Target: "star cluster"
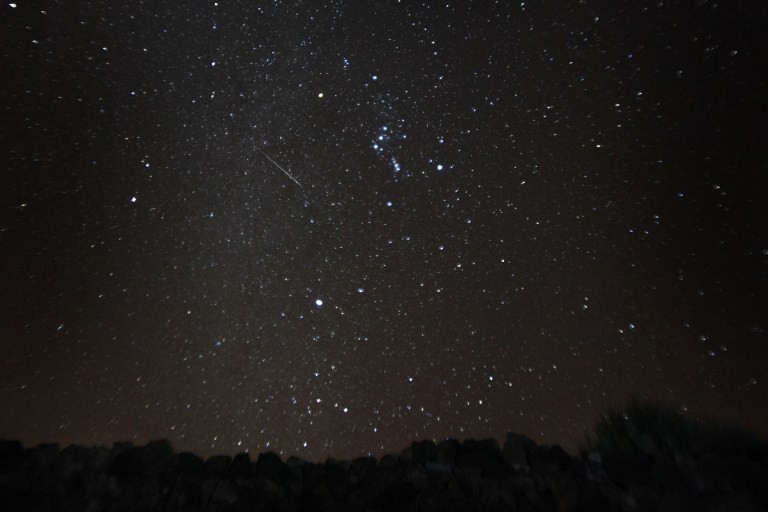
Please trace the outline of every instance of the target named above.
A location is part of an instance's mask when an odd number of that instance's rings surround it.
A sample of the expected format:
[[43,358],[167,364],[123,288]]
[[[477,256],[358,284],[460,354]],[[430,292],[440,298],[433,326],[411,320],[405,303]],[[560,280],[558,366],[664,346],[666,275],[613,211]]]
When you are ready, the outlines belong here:
[[765,373],[768,264],[765,82],[754,73],[768,64],[762,33],[768,13],[756,4],[636,2],[377,2],[315,1],[117,2],[91,0],[72,4],[17,1],[1,8],[0,160],[2,164],[0,322],[0,437],[93,444],[168,438],[179,449],[205,453],[272,450],[309,459],[395,452],[415,439],[497,437],[510,430],[571,449],[607,406],[623,403],[632,393],[673,404],[701,417],[729,418],[766,435]]

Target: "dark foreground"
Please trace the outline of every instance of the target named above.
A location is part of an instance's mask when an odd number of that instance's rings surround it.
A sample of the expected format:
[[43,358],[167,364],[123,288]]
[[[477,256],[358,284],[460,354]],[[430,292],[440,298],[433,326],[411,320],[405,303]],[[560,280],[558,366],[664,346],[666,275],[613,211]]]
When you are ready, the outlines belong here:
[[387,511],[619,511],[642,510],[689,511],[699,510],[739,512],[768,510],[768,462],[764,451],[745,448],[733,453],[665,454],[647,455],[641,450],[616,450],[573,457],[558,447],[539,446],[524,436],[509,433],[502,449],[495,440],[473,441],[417,442],[399,455],[312,464],[292,457],[285,461],[273,453],[261,453],[254,462],[247,453],[202,459],[190,453],[175,453],[167,441],[154,441],[143,447],[120,442],[111,448],[71,446],[62,449],[52,443],[25,449],[18,441],[0,441],[0,511],[295,511],[312,510]]

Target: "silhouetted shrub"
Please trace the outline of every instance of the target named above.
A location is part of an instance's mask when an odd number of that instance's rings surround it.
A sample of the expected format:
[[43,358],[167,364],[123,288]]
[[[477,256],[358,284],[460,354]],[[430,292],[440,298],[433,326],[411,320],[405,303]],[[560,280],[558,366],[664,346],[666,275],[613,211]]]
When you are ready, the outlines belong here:
[[590,452],[602,453],[631,451],[643,453],[655,459],[665,455],[672,458],[682,456],[693,456],[704,453],[712,453],[731,456],[736,453],[749,454],[750,458],[762,463],[768,462],[768,444],[752,433],[739,427],[720,423],[700,421],[686,416],[672,407],[649,402],[633,397],[625,408],[613,408],[596,424],[594,434],[588,435],[580,448],[582,456]]
[[768,510],[768,444],[754,434],[742,428],[727,424],[690,418],[671,407],[633,398],[625,408],[612,410],[598,421],[593,436],[588,436],[580,449],[582,458],[597,453],[609,479],[620,488],[643,496],[653,508],[681,496],[698,500],[712,510],[731,510],[731,499],[743,500],[738,510]]

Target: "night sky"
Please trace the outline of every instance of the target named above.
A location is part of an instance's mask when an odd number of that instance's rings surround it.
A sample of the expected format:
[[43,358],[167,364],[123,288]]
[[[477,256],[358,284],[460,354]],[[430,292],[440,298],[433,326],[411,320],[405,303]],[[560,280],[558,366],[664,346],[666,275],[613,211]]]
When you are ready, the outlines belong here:
[[0,437],[89,445],[168,438],[176,448],[202,454],[274,451],[313,460],[395,452],[417,439],[497,437],[511,430],[571,450],[608,406],[623,404],[633,394],[675,405],[694,417],[727,419],[766,435],[768,431],[768,93],[767,8],[760,2],[549,1],[545,2],[253,1],[36,2],[20,0],[0,8]]

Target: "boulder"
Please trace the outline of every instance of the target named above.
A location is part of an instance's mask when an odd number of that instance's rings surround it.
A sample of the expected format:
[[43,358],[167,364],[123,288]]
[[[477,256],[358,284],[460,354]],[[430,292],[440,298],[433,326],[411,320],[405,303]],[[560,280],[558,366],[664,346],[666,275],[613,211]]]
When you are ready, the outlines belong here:
[[328,460],[325,465],[324,480],[325,485],[337,500],[343,500],[346,496],[346,490],[348,479],[348,465],[344,463],[340,463],[334,460]]
[[499,511],[504,510],[508,510],[512,511],[516,510],[516,505],[512,488],[509,482],[505,479],[487,479],[481,482],[479,494],[479,500],[486,509]]
[[256,471],[257,475],[268,479],[275,483],[285,483],[291,478],[292,474],[291,468],[286,465],[279,456],[273,452],[266,452],[259,455],[256,462]]
[[528,467],[528,455],[536,446],[535,442],[526,436],[509,432],[506,434],[506,438],[503,450],[503,457],[508,465],[518,471]]
[[59,454],[60,448],[59,444],[51,443],[43,443],[26,450],[22,467],[25,472],[29,474],[34,474],[50,466]]
[[655,483],[652,466],[651,462],[645,454],[637,451],[621,450],[623,451],[612,450],[602,454],[602,461],[606,472],[610,480],[623,489],[628,490],[632,484],[640,487],[655,488]]
[[143,475],[144,467],[142,462],[143,458],[143,448],[132,446],[118,452],[107,466],[107,474],[116,478],[122,481],[127,481],[137,479]]
[[702,498],[704,505],[704,509],[708,512],[755,512],[766,511],[765,507],[759,504],[749,496],[731,491],[724,491],[705,494]]
[[172,465],[175,455],[172,447],[169,441],[165,440],[155,440],[148,443],[141,451],[141,461],[145,474],[149,476],[158,476],[166,472]]
[[417,500],[417,507],[419,512],[441,512],[456,509],[456,505],[452,500],[450,495],[443,489],[432,487],[430,487],[419,493]]
[[174,454],[169,443],[158,440],[140,448],[124,442],[109,449],[69,446],[61,451],[57,445],[41,445],[25,450],[19,442],[0,441],[0,508],[4,511],[96,510],[217,511],[273,510],[278,511],[320,510],[491,511],[540,512],[612,512],[700,510],[707,512],[755,512],[768,509],[768,462],[762,451],[743,449],[657,452],[653,455],[627,447],[590,453],[575,460],[559,447],[538,447],[527,437],[508,434],[503,452],[493,440],[442,441],[439,445],[427,440],[411,444],[402,459],[394,456],[356,458],[350,462],[329,459],[323,464],[308,463],[293,457],[285,464],[276,453],[264,453],[254,463],[248,454],[214,456],[205,461],[191,453]]
[[201,489],[203,508],[213,509],[212,505],[232,505],[238,502],[240,494],[238,488],[230,479],[209,478],[202,483]]
[[372,479],[375,473],[377,466],[377,460],[372,457],[360,457],[352,460],[350,467],[350,479],[352,484],[360,483]]
[[376,501],[384,510],[399,511],[407,510],[410,504],[415,501],[418,495],[417,490],[412,483],[404,479],[400,479],[387,486],[377,497]]
[[428,474],[444,477],[448,476],[452,474],[453,470],[452,466],[435,462],[428,462],[424,466]]
[[542,473],[547,472],[562,472],[560,471],[571,472],[574,468],[574,461],[572,457],[559,446],[534,446],[528,453],[528,460],[531,471]]
[[700,500],[688,491],[680,490],[665,493],[661,498],[657,510],[659,512],[678,512],[697,511],[704,510],[703,505]]
[[653,461],[652,473],[656,487],[662,494],[685,488],[685,483],[680,469],[677,463],[669,455],[661,455]]
[[253,468],[250,456],[248,453],[237,453],[232,461],[230,469],[232,477],[239,479],[245,479],[253,476]]
[[265,502],[268,508],[273,508],[280,500],[284,498],[286,494],[284,488],[265,476],[257,476],[254,481],[254,489],[258,497]]
[[208,458],[205,464],[205,477],[210,479],[213,478],[224,478],[229,477],[232,463],[232,457],[225,455],[216,455]]
[[411,466],[406,469],[406,473],[405,478],[408,482],[412,484],[415,489],[420,492],[427,488],[429,484],[429,478],[422,466]]
[[385,469],[396,469],[399,465],[399,460],[396,456],[389,454],[382,456],[379,461],[378,466]]
[[479,497],[481,485],[483,481],[482,469],[478,467],[462,467],[454,472],[455,479],[463,493],[467,496],[476,499]]
[[433,441],[423,440],[424,441],[413,442],[411,446],[411,452],[412,462],[416,464],[425,464],[429,462],[435,462],[437,454],[437,446]]
[[186,452],[183,452],[176,455],[175,462],[176,471],[179,476],[194,478],[202,478],[205,473],[205,461],[194,454]]
[[24,449],[21,442],[14,440],[0,440],[0,474],[12,472],[18,470],[21,466],[24,459]]
[[306,463],[302,468],[302,480],[304,489],[311,489],[324,483],[326,466],[324,464]]
[[302,495],[302,510],[315,511],[331,511],[338,510],[338,502],[332,491],[327,488],[323,483],[310,489],[306,489]]
[[455,439],[447,439],[439,443],[436,450],[436,455],[435,462],[451,466],[455,466],[457,456],[461,448],[461,444]]
[[462,443],[457,458],[457,467],[464,467],[479,468],[484,476],[489,477],[500,477],[507,476],[510,472],[510,467],[506,464],[496,441],[492,439],[481,440],[467,439]]
[[597,452],[591,452],[586,455],[586,457],[577,461],[576,470],[576,476],[581,482],[602,483],[609,480],[602,463],[602,456]]
[[742,454],[732,458],[729,462],[730,469],[733,473],[733,485],[735,490],[755,496],[763,505],[768,511],[768,463],[762,462],[757,458]]
[[730,465],[728,461],[717,455],[712,453],[706,453],[700,457],[697,463],[697,468],[703,482],[703,487],[707,493],[719,493],[733,490],[734,480]]

